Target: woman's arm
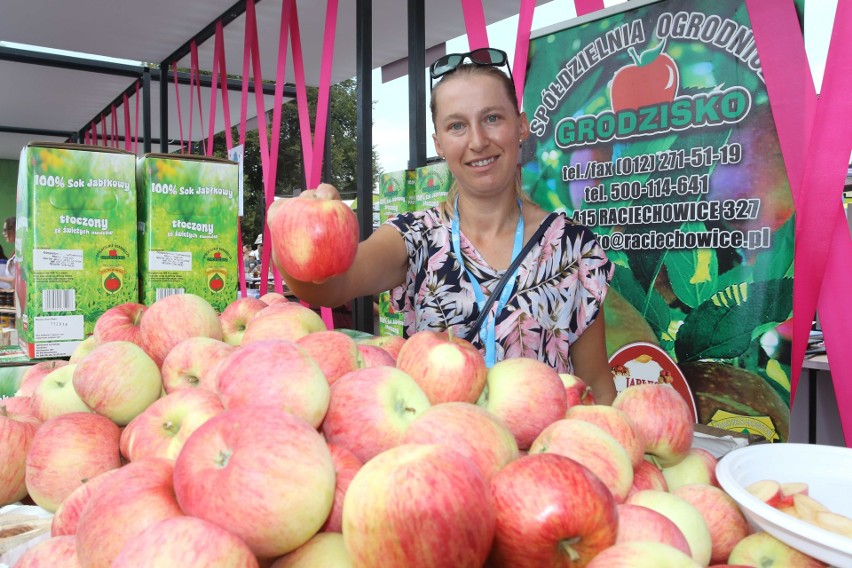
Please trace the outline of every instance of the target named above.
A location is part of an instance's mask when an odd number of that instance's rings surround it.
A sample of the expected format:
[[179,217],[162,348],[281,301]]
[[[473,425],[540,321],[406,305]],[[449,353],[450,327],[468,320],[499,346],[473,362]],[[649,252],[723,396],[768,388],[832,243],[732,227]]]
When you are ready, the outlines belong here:
[[[321,282],[305,282],[297,280],[282,271],[282,275],[291,291],[299,298],[311,304],[334,307],[361,296],[370,296],[397,286],[404,282],[407,269],[408,256],[402,236],[393,227],[382,225],[358,246],[354,262],[346,273]],[[316,191],[322,198],[340,198],[335,188],[322,183]],[[270,209],[270,215],[275,213],[274,209]]]
[[590,386],[598,404],[611,405],[616,395],[616,390],[606,352],[604,314],[602,305],[599,314],[593,323],[587,328],[570,348],[570,353],[574,368],[574,373]]

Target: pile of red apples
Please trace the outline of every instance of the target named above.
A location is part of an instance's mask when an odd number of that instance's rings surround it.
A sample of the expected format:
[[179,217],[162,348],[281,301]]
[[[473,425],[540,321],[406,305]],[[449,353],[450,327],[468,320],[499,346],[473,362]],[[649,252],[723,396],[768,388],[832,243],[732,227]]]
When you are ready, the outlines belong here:
[[448,567],[562,567],[823,566],[764,533],[754,533],[735,502],[716,484],[714,456],[693,446],[693,426],[686,402],[668,385],[638,385],[621,392],[612,406],[598,405],[581,378],[561,374],[533,359],[508,359],[487,370],[482,356],[470,343],[447,334],[424,331],[407,338],[375,337],[357,341],[343,332],[327,330],[316,312],[273,292],[259,299],[240,298],[219,315],[204,299],[188,294],[165,297],[149,307],[128,303],[108,310],[69,361],[43,361],[29,368],[15,397],[0,401],[0,506],[30,500],[53,515],[50,537],[29,549],[15,566],[87,567]]

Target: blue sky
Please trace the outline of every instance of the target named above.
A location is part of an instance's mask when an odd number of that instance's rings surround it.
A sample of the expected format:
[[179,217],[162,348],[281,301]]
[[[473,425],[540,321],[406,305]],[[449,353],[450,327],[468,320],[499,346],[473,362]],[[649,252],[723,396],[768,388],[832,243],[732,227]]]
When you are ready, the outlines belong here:
[[[375,70],[373,77],[373,98],[377,101],[374,110],[373,142],[379,154],[379,162],[383,170],[388,172],[406,169],[408,160],[408,79],[404,77],[382,84],[380,70]],[[815,83],[818,90],[822,80],[825,57],[827,52],[833,18],[838,0],[809,0],[805,16],[805,41],[811,63]],[[555,0],[536,9],[533,24],[533,33],[538,29],[569,20],[576,17],[573,0]],[[509,54],[509,62],[513,60],[518,17],[516,16],[488,26],[490,46],[502,49]],[[447,42],[447,53],[468,51],[468,43],[465,35]],[[427,142],[427,155],[434,156],[435,151],[431,141],[431,121],[428,115],[428,103],[427,99],[427,127],[429,131]],[[607,7],[621,4],[625,0],[604,0]]]

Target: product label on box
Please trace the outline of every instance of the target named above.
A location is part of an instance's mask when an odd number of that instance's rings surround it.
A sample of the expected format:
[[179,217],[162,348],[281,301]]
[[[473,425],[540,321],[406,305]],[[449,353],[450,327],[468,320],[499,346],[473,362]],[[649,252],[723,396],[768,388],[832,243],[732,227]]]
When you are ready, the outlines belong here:
[[[105,310],[122,303],[139,301],[137,264],[135,156],[130,153],[88,146],[43,143],[27,145],[22,151],[19,163],[16,212],[17,222],[16,255],[20,260],[16,284],[16,311],[20,316],[18,328],[21,345],[31,357],[65,356],[68,346],[36,348],[33,344],[40,341],[57,342],[71,334],[75,340],[91,334],[96,320]],[[54,320],[56,316],[74,318],[70,320]]]
[[433,164],[416,169],[415,206],[417,210],[422,210],[437,206],[444,201],[449,190],[453,182],[453,177],[445,163]]
[[141,157],[138,162],[137,176],[140,193],[139,239],[140,243],[142,302],[149,305],[158,299],[175,291],[194,294],[204,298],[220,312],[229,304],[238,283],[237,246],[239,183],[239,169],[234,162],[154,154]]
[[84,319],[82,315],[76,315],[74,316],[40,316],[35,318],[34,325],[34,341],[38,342],[47,341],[76,340],[81,340],[85,338],[84,329]]
[[70,357],[82,341],[66,341],[64,342],[59,342],[37,343],[34,347],[34,358],[41,359]]
[[33,269],[37,271],[60,270],[84,270],[84,265],[83,250],[78,250],[37,249],[33,251]]
[[379,294],[379,334],[385,336],[393,335],[402,337],[404,328],[404,314],[394,310],[389,291],[386,291]]
[[192,271],[192,253],[160,251],[150,251],[148,257],[150,270],[159,271],[166,271],[170,270],[177,271]]

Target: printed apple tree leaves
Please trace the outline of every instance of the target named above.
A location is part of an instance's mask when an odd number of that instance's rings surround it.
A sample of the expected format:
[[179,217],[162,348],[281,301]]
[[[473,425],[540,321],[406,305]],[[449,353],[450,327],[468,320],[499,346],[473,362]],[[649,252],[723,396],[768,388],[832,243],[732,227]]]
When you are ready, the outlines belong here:
[[714,295],[687,316],[677,335],[675,350],[679,362],[697,361],[704,359],[733,359],[745,354],[754,340],[770,328],[774,327],[788,318],[792,307],[793,279],[776,279],[770,281],[733,285]]

